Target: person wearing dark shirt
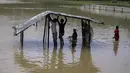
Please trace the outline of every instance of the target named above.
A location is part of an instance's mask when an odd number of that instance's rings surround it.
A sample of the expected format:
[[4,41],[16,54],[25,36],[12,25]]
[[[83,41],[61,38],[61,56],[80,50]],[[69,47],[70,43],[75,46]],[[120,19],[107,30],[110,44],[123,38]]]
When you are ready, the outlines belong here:
[[74,48],[76,46],[77,40],[77,35],[78,37],[76,30],[77,29],[73,29],[72,40],[72,47]]
[[73,29],[72,41],[73,40],[77,40],[77,34],[76,29]]
[[116,29],[114,31],[114,37],[113,37],[115,40],[116,41],[120,40],[119,39],[119,29],[118,31],[119,27],[120,26],[116,26]]
[[[64,44],[63,38],[64,34],[64,30],[66,22],[67,22],[67,18],[65,16],[65,22],[64,19],[62,19],[59,21],[58,19],[59,29],[59,38],[62,45]],[[58,18],[59,19],[59,15]]]

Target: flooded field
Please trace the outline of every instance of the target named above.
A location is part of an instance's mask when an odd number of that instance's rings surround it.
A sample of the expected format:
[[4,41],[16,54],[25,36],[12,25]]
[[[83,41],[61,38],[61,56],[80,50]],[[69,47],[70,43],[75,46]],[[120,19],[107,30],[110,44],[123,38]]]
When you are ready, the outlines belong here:
[[[0,56],[0,73],[85,73],[83,72],[90,73],[129,73],[130,71],[130,57],[129,59],[130,53],[130,25],[130,21],[129,17],[127,19],[120,17],[122,15],[117,16],[105,14],[105,13],[101,14],[99,11],[99,13],[95,13],[90,11],[74,8],[66,4],[65,3],[66,6],[52,4],[47,6],[47,5],[27,3],[27,4],[20,6],[21,5],[16,3],[13,5],[14,4],[9,5],[3,4],[5,5],[0,5],[5,7],[7,8],[2,8],[0,7]],[[13,36],[13,31],[12,26],[16,24],[22,23],[27,20],[33,16],[47,10],[49,10],[63,12],[76,15],[87,16],[94,18],[101,21],[104,21],[104,24],[97,24],[93,23],[91,24],[93,28],[94,34],[93,40],[90,48],[84,47],[82,45],[81,37],[81,33],[80,20],[68,19],[67,25],[65,27],[65,37],[64,35],[65,44],[63,48],[62,47],[61,49],[59,44],[57,48],[53,48],[52,36],[50,34],[50,48],[48,49],[43,49],[42,45],[43,29],[44,31],[43,26],[44,22],[38,25],[37,29],[33,26],[25,31],[24,44],[23,48],[20,48],[20,45],[19,36]],[[68,39],[68,36],[72,35],[72,28],[74,28],[78,29],[78,41],[76,47],[72,48]],[[119,25],[120,37],[120,38],[119,42],[115,42],[112,38],[114,34],[114,30],[116,25]],[[26,2],[25,0],[20,0],[22,1],[17,1],[20,2]],[[130,14],[127,13],[128,17]],[[32,2],[30,1],[28,0],[28,2]]]

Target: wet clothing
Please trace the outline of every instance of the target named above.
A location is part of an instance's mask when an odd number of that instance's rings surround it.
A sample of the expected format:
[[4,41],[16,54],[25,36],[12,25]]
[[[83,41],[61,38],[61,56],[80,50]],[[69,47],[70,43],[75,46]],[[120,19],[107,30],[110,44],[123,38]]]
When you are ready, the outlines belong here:
[[51,34],[53,34],[53,40],[55,47],[57,44],[57,32]]
[[59,23],[59,38],[62,42],[63,41],[64,31],[65,24],[63,24]]
[[58,23],[51,21],[51,28],[53,40],[55,47],[57,44],[57,33],[56,24]]
[[119,30],[115,29],[114,33],[115,33],[114,37],[117,42],[119,39]]
[[52,33],[53,33],[57,32],[56,25],[58,23],[51,21],[51,27]]
[[77,32],[74,32],[72,36],[72,38],[73,40],[77,40]]
[[64,34],[65,33],[60,33],[59,36],[59,38],[63,38],[62,37]]
[[59,24],[60,29],[59,27],[59,33],[64,33],[64,30],[65,24]]
[[60,44],[63,45],[64,45],[64,41],[63,38],[64,34],[64,30],[65,24],[59,24],[59,34]]
[[77,32],[73,32],[72,39],[72,47],[74,48],[76,46],[77,40],[77,35],[78,37]]

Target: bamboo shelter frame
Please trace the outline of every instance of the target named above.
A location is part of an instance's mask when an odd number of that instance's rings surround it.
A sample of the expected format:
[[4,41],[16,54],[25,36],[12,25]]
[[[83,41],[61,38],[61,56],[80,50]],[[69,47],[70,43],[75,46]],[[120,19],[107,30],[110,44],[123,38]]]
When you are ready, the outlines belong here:
[[[14,32],[14,36],[18,36],[16,35],[20,34],[20,38],[21,46],[23,46],[24,36],[24,31],[30,27],[35,24],[37,25],[37,22],[41,22],[39,21],[43,20],[44,16],[45,18],[45,25],[48,25],[49,28],[49,24],[48,22],[47,24],[47,20],[48,20],[46,16],[49,14],[57,15],[64,16],[77,19],[85,20],[89,22],[89,25],[91,21],[92,22],[99,24],[103,24],[103,22],[96,20],[88,17],[73,15],[64,13],[51,11],[46,11],[44,12],[43,12],[31,18],[22,24],[17,25],[13,26]],[[43,39],[43,43],[44,43],[45,31],[44,29]],[[49,46],[49,34],[48,35],[48,48]],[[49,29],[48,27],[48,31]],[[48,32],[49,33],[49,30]]]

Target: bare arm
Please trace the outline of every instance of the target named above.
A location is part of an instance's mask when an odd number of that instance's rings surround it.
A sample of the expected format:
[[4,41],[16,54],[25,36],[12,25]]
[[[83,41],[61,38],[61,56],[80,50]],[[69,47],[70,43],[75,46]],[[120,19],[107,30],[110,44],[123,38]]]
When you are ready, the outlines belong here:
[[67,17],[65,17],[65,20],[64,25],[65,25],[67,21]]
[[50,15],[50,13],[48,16],[49,20],[55,22],[55,19],[54,21],[55,17],[53,20]]
[[52,20],[50,16],[50,14],[47,15],[48,19],[49,17],[49,20],[53,21]]
[[58,24],[60,24],[59,20],[59,16],[58,14],[57,19]]

